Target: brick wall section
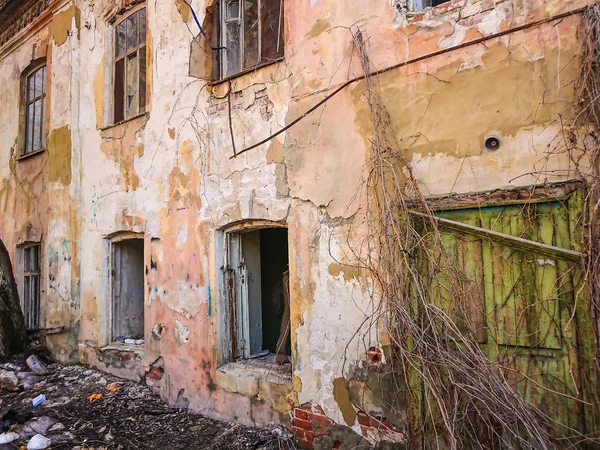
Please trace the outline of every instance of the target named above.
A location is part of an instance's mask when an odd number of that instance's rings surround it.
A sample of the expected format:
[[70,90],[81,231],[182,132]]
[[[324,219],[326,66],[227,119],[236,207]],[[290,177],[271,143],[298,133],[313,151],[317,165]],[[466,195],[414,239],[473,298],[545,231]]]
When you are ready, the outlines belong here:
[[[309,450],[313,449],[312,441],[316,435],[325,434],[328,428],[335,425],[335,422],[326,416],[322,408],[318,405],[310,403],[306,403],[291,411],[291,416],[292,430],[295,434],[302,448]],[[390,437],[403,435],[403,431],[385,419],[372,417],[362,412],[358,412],[357,417],[361,430],[361,434],[365,437],[369,436]],[[332,449],[333,450],[341,446],[341,443],[336,443]],[[392,443],[397,439],[391,439]]]
[[334,421],[328,418],[321,407],[317,405],[309,403],[305,403],[292,411],[292,430],[295,434],[301,446],[308,450],[313,450],[312,442],[315,435],[324,434],[328,427],[335,425]]
[[357,415],[358,421],[360,425],[362,434],[363,436],[367,436],[371,433],[368,432],[372,430],[383,434],[394,433],[402,434],[404,431],[397,427],[387,420],[383,419],[378,419],[374,417],[368,415],[360,411]]

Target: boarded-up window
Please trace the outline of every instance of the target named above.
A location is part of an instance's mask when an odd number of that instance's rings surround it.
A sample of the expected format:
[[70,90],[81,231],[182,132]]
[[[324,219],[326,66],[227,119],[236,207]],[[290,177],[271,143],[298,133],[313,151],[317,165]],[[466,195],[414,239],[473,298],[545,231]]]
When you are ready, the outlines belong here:
[[114,123],[119,122],[145,112],[146,108],[146,9],[142,8],[134,12],[118,23],[115,29],[115,53],[114,76]]
[[24,154],[28,154],[43,150],[44,146],[45,120],[46,77],[46,65],[38,68],[27,77],[26,82],[25,123],[25,141]]
[[221,45],[224,49],[218,50],[218,61],[219,74],[214,78],[225,78],[251,69],[260,65],[271,62],[283,57],[283,0],[220,0],[219,9],[215,17],[219,22],[220,39]]
[[23,254],[23,311],[26,325],[28,329],[35,329],[39,328],[40,302],[40,264],[41,246],[36,244],[22,248]]
[[[440,224],[441,239],[430,285],[430,299],[454,318],[456,325],[476,338],[482,349],[524,397],[528,401],[564,424],[576,427],[580,405],[570,400],[579,397],[578,379],[571,372],[577,373],[577,327],[586,319],[577,308],[586,303],[577,297],[582,295],[582,275],[578,264],[565,251],[572,250],[577,240],[577,204],[570,200],[544,202],[522,206],[514,205],[444,211],[437,213],[441,218],[483,231],[476,233]],[[485,230],[524,239],[523,244],[486,234]],[[528,241],[540,245],[527,247]]]

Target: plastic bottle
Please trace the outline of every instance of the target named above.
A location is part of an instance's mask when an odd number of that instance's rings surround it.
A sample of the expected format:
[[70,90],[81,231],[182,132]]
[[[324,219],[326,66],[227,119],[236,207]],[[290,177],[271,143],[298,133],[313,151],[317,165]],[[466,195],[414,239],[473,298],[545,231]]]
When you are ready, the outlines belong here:
[[33,399],[32,400],[32,404],[35,408],[36,407],[40,405],[45,401],[46,401],[46,398],[44,394],[41,394],[39,395]]

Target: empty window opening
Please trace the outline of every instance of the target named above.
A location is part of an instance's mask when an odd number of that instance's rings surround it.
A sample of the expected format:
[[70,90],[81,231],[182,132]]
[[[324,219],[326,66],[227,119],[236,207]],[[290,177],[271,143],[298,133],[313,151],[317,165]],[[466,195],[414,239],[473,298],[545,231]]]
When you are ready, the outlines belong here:
[[26,246],[22,248],[23,256],[23,298],[22,305],[25,322],[27,329],[38,329],[40,325],[40,285],[41,273],[40,269],[41,251],[41,246],[38,244]]
[[288,252],[287,228],[267,228],[247,232],[229,234],[228,262],[230,277],[229,289],[230,309],[232,313],[232,339],[234,359],[254,358],[275,353],[278,362],[283,363],[288,361],[291,353],[290,336]]
[[127,239],[112,243],[112,340],[119,342],[129,339],[143,339],[144,333],[144,239]]

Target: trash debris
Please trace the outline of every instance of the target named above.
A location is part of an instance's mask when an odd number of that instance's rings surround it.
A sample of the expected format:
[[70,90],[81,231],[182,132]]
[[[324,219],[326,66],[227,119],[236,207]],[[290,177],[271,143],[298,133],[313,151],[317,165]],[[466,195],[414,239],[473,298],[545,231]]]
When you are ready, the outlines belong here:
[[6,432],[8,433],[4,433],[0,434],[0,444],[7,444],[12,442],[20,438],[20,435],[14,432]]
[[0,386],[9,388],[17,386],[19,382],[18,378],[14,372],[9,370],[0,370]]
[[41,450],[45,449],[51,444],[51,440],[45,437],[40,434],[36,434],[38,435],[33,436],[27,445],[27,450]]
[[108,390],[114,393],[115,391],[116,393],[119,387],[119,386],[123,384],[122,382],[112,382],[114,383],[110,383],[107,387],[107,391]]
[[47,430],[48,433],[52,433],[64,430],[66,429],[65,425],[62,423],[58,422],[53,425]]
[[17,412],[13,409],[9,409],[9,410],[5,412],[0,420],[0,430],[3,431],[7,431],[14,425],[18,423],[17,418]]
[[103,397],[103,394],[99,393],[95,393],[87,397],[87,398],[89,402],[93,402],[97,400],[98,400]]
[[58,421],[57,419],[47,416],[41,416],[28,421],[23,425],[18,427],[15,431],[19,433],[22,437],[29,437],[33,436],[37,434],[46,435],[51,427],[53,427]]
[[39,375],[45,375],[49,373],[48,369],[46,367],[35,355],[32,355],[27,358],[26,363],[29,368],[33,371]]
[[93,374],[93,371],[91,370],[87,370],[85,371],[84,371],[82,375],[87,377]]
[[40,405],[45,401],[46,401],[46,398],[44,394],[41,394],[39,395],[33,399],[32,398],[32,403],[34,407],[36,407]]

